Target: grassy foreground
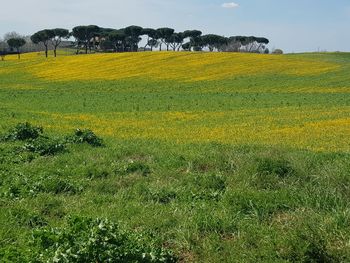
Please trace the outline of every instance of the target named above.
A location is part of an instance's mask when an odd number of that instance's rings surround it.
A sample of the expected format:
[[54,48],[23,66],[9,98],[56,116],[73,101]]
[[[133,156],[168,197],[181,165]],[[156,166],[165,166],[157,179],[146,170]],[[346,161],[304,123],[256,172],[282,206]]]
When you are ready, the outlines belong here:
[[[129,255],[118,261],[170,262],[174,261],[195,262],[350,262],[350,142],[350,54],[307,54],[278,56],[240,54],[170,53],[115,54],[80,56],[64,56],[47,61],[37,54],[25,54],[20,62],[11,57],[0,65],[0,133],[6,135],[17,123],[26,121],[44,128],[44,137],[33,140],[1,140],[0,148],[0,262],[45,262],[72,256],[68,262],[86,262],[86,256],[95,259],[90,262],[106,262],[97,255],[100,250]],[[76,128],[91,129],[104,141],[104,147],[94,147],[86,143],[67,142],[66,136],[71,136]],[[110,221],[87,221],[104,217]]]

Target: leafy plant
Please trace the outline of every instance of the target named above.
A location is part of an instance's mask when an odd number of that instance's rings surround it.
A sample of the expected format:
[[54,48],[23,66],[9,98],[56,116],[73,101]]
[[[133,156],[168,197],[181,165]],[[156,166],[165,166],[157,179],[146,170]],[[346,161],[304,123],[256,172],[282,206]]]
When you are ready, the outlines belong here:
[[99,147],[103,146],[103,140],[97,136],[94,132],[88,129],[82,130],[77,128],[74,134],[74,135],[68,137],[67,140],[68,142],[75,143],[86,143],[94,147]]
[[18,140],[22,141],[32,139],[37,139],[43,132],[43,128],[38,126],[34,126],[27,122],[23,123],[18,124],[12,129],[9,132],[5,137],[5,140]]
[[57,140],[42,137],[36,140],[32,140],[24,145],[23,149],[27,151],[40,154],[41,156],[54,155],[64,152],[66,149],[65,144]]
[[162,248],[153,241],[148,239],[141,233],[132,232],[124,230],[117,224],[113,223],[106,219],[91,219],[79,217],[70,218],[67,227],[59,229],[57,228],[46,228],[38,229],[33,232],[34,243],[40,252],[39,262],[77,262],[81,263],[110,262],[176,262],[176,259],[170,251]]

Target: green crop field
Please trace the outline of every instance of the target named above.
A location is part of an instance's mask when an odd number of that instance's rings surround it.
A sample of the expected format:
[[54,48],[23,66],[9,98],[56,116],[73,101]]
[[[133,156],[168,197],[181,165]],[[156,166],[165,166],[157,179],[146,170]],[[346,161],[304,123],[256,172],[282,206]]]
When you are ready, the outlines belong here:
[[104,263],[109,256],[120,257],[116,262],[350,262],[350,53],[327,53],[279,55],[185,52],[144,52],[117,54],[70,55],[62,51],[59,57],[46,59],[40,53],[23,54],[21,60],[10,56],[0,63],[0,262],[87,262],[98,254]]

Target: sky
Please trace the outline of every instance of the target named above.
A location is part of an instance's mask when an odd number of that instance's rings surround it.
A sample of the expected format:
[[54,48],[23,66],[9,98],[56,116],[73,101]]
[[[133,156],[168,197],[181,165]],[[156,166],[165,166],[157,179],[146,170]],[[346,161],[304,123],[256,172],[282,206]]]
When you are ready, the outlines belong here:
[[350,0],[233,0],[172,0],[34,0],[21,0],[13,1],[1,0],[0,9],[0,38],[7,32],[15,31],[21,34],[28,35],[45,28],[65,28],[70,29],[77,25],[95,24],[102,27],[121,28],[131,25],[156,28],[163,27],[171,27],[179,31],[190,29],[200,29],[204,34],[211,33],[228,36],[242,35],[267,37],[270,41],[270,49],[279,48],[287,52],[336,51],[350,51]]

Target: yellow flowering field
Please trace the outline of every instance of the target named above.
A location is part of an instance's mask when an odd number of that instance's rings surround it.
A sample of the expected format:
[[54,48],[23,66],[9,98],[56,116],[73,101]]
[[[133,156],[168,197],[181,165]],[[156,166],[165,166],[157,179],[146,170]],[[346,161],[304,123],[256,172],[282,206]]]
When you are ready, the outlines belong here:
[[53,131],[64,133],[79,127],[89,128],[102,135],[114,139],[130,139],[155,140],[179,143],[201,143],[214,142],[239,145],[273,145],[319,151],[350,151],[350,81],[349,76],[350,60],[348,54],[331,54],[267,55],[227,53],[163,52],[137,52],[139,53],[75,55],[45,59],[41,53],[24,54],[20,61],[11,56],[5,62],[0,64],[0,91],[3,95],[0,99],[3,109],[1,117],[5,120],[0,128],[28,119]]
[[[256,54],[224,53],[168,52],[139,52],[141,53],[105,54],[95,54],[87,56],[82,55],[53,58],[45,60],[41,53],[33,53],[22,55],[22,60],[36,61],[28,68],[24,69],[37,77],[48,80],[60,81],[75,80],[113,80],[133,78],[191,81],[212,80],[218,80],[236,76],[267,74],[273,74],[276,72],[289,75],[307,75],[318,74],[338,70],[338,64],[309,59],[284,56],[276,56]],[[10,56],[10,61],[16,61],[16,56]],[[17,65],[23,64],[21,61],[17,61]]]

